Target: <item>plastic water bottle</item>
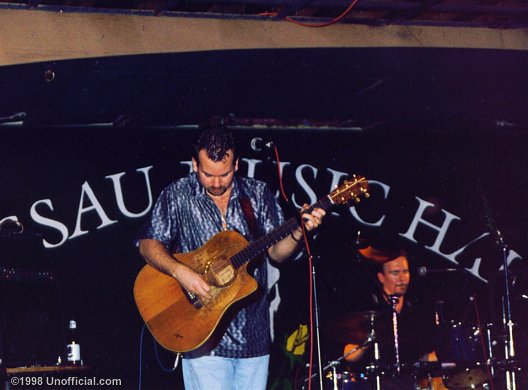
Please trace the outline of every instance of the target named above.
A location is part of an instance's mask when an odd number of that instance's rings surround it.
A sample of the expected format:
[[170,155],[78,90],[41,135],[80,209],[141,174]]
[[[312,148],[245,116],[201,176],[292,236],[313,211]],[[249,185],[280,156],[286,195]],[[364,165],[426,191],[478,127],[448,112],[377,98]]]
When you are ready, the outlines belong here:
[[73,365],[81,365],[81,358],[80,345],[78,341],[77,334],[77,325],[75,320],[70,320],[69,323],[70,342],[67,346],[67,360],[68,364]]

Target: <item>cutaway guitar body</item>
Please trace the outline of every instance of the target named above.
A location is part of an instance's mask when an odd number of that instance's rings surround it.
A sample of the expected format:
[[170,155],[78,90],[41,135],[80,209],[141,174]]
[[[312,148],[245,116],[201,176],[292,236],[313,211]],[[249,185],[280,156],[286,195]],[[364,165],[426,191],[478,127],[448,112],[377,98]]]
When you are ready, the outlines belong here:
[[[161,345],[172,351],[185,352],[198,348],[210,338],[225,313],[232,305],[253,293],[258,287],[254,278],[247,273],[247,262],[236,269],[227,260],[233,255],[247,247],[248,243],[242,235],[233,231],[225,231],[217,234],[202,247],[192,252],[175,254],[176,259],[204,276],[211,285],[210,293],[213,297],[209,300],[202,300],[184,291],[176,280],[158,271],[149,265],[144,266],[138,275],[134,287],[134,297],[140,313],[150,331]],[[217,279],[223,283],[217,283]]]

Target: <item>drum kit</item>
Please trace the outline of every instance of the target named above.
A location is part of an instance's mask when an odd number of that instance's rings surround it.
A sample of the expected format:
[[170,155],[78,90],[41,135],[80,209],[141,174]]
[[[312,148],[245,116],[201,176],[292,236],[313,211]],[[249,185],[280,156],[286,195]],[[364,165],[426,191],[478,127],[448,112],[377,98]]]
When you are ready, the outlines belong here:
[[[520,372],[523,368],[520,361],[509,361],[496,355],[503,336],[498,336],[491,324],[482,329],[454,321],[447,321],[437,325],[435,348],[438,361],[420,361],[407,365],[403,362],[398,368],[394,363],[394,356],[388,357],[379,355],[384,343],[393,341],[393,337],[387,337],[393,331],[390,317],[387,313],[374,311],[353,312],[342,320],[331,323],[326,327],[325,334],[341,344],[352,344],[357,346],[346,354],[331,362],[324,369],[326,381],[325,390],[397,389],[430,390],[461,389],[503,390],[521,388],[506,384],[503,378],[507,371]],[[354,370],[347,365],[347,356],[363,348],[372,348],[375,352],[372,360],[362,365],[361,369]]]
[[[503,313],[502,324],[498,326],[491,323],[484,325],[443,319],[437,310],[434,333],[434,353],[428,355],[429,359],[412,363],[400,362],[398,350],[403,346],[398,345],[398,328],[395,302],[388,302],[392,305],[393,313],[382,311],[366,311],[352,312],[326,324],[323,328],[323,335],[341,345],[353,345],[353,349],[345,349],[346,353],[338,358],[329,362],[321,371],[325,379],[324,390],[361,390],[365,389],[388,390],[396,389],[429,390],[462,390],[469,389],[492,390],[519,390],[528,385],[519,378],[526,376],[526,356],[519,357],[515,353],[512,321],[508,303],[510,298],[506,296],[503,300]],[[371,349],[370,358],[360,365],[349,364],[348,356],[362,349]],[[383,356],[383,351],[391,350],[391,356]],[[392,344],[390,349],[384,348],[387,344]],[[309,379],[305,378],[303,390]]]

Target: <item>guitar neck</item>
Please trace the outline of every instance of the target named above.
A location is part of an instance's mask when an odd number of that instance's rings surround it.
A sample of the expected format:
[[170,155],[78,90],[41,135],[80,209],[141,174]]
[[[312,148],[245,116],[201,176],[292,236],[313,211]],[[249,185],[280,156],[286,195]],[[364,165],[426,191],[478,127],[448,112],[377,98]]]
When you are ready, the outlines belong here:
[[[301,225],[299,225],[298,217],[292,217],[283,224],[277,227],[265,235],[252,242],[244,249],[231,257],[231,261],[234,266],[238,268],[247,262],[263,254],[267,249],[287,236]],[[305,212],[310,212],[317,207],[326,210],[331,207],[333,203],[330,197],[326,196],[308,208]]]

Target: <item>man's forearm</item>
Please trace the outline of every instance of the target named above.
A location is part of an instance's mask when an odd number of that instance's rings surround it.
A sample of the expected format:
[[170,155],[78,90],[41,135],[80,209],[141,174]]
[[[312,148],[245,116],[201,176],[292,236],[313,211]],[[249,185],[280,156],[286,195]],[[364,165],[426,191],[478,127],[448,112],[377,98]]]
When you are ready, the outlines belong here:
[[268,249],[268,253],[271,259],[279,263],[280,263],[289,258],[297,251],[300,242],[303,238],[302,231],[301,229],[297,229]]
[[172,256],[160,241],[153,239],[144,239],[140,241],[139,248],[140,253],[146,262],[158,270],[170,276],[174,277],[178,266],[180,265]]
[[184,289],[192,293],[197,294],[205,298],[211,298],[209,294],[209,287],[202,277],[193,270],[185,265],[179,262],[170,254],[162,243],[156,240],[149,239],[145,239],[140,241],[139,249],[141,254],[150,265],[162,272],[172,277],[178,281]]

